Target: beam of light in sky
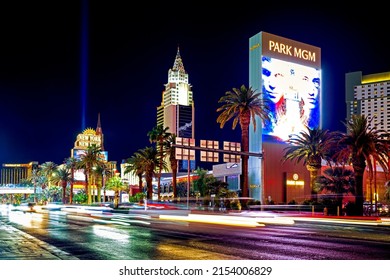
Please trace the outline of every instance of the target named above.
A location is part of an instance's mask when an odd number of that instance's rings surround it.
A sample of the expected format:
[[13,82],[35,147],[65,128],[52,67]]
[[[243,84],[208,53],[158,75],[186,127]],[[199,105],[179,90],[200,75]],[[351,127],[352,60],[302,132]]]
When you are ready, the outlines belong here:
[[81,105],[81,130],[83,131],[86,127],[86,117],[87,95],[87,91],[88,69],[88,0],[82,0],[81,23],[81,41],[80,39],[81,44],[80,49],[81,53],[80,62],[80,76],[81,80],[80,83]]

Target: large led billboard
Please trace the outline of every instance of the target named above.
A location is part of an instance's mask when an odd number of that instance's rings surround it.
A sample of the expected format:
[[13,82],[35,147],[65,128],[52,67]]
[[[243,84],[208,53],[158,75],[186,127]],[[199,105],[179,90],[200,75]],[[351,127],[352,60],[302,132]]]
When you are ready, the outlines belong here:
[[[275,35],[265,32],[260,32],[249,38],[249,86],[254,90],[261,93],[271,101],[270,121],[264,122],[256,115],[256,131],[252,119],[249,131],[249,151],[255,153],[263,153],[263,141],[271,141],[284,142],[292,136],[304,131],[306,126],[312,128],[317,127],[321,128],[321,48]],[[262,201],[263,173],[262,158],[249,157],[248,175],[250,184],[259,187],[253,189],[251,196]]]
[[321,74],[320,70],[315,68],[262,55],[261,60],[262,92],[264,96],[270,100],[271,113],[270,114],[270,120],[264,123],[263,130],[263,134],[275,136],[278,140],[287,140],[291,135],[296,134],[306,129],[306,127],[313,128],[319,126],[320,108]]
[[[86,150],[80,149],[72,149],[72,157],[79,161],[80,160],[81,160],[82,155],[84,155],[86,154]],[[98,156],[100,160],[108,162],[108,152],[106,151],[100,151],[100,152]]]
[[270,100],[271,107],[270,120],[263,124],[262,135],[272,135],[276,140],[285,141],[294,134],[299,134],[307,126],[311,128],[320,127],[321,76],[321,57],[320,48],[264,32],[261,32],[251,38],[250,51],[250,85],[255,89],[262,92],[264,97]]

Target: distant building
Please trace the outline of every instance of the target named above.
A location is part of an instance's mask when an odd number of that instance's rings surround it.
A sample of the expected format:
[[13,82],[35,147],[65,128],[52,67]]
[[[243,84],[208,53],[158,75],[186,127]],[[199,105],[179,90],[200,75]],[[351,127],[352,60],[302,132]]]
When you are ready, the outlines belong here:
[[374,126],[378,129],[383,130],[390,131],[390,72],[381,73],[366,75],[362,75],[362,72],[353,72],[345,74],[347,115],[345,120],[350,120],[353,115],[364,115],[370,118],[375,117],[370,127]]
[[[346,96],[345,94],[346,108],[346,121],[350,120],[353,115],[363,115],[369,118],[369,119],[374,118],[369,125],[370,129],[375,127],[379,130],[390,131],[390,72],[379,73],[366,75],[362,75],[361,71],[347,73],[345,74]],[[375,199],[378,201],[383,201],[385,190],[385,184],[388,180],[383,171],[379,166],[377,166],[375,180],[370,181],[366,172],[364,176],[364,196],[367,201],[374,201]]]
[[[176,134],[177,137],[190,138],[195,138],[195,110],[193,97],[192,86],[189,82],[189,74],[185,71],[182,59],[178,47],[173,67],[168,70],[168,81],[165,85],[165,89],[162,93],[162,100],[161,105],[157,107],[157,125],[163,125],[164,128],[168,127],[169,128],[168,132]],[[187,170],[188,162],[186,161],[179,161],[179,171]],[[190,161],[190,169],[194,170],[196,165],[195,161]]]
[[21,164],[2,164],[2,168],[0,172],[0,185],[5,185],[9,184],[13,185],[16,184],[20,184],[23,180],[28,178],[31,177],[32,172],[33,170],[38,168],[38,162],[29,162],[31,163]]

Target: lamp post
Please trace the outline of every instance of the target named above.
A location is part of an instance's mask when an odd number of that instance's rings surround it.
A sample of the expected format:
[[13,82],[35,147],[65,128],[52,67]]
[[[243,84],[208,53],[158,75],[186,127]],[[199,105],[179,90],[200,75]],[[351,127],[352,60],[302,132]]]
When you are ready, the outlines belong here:
[[189,199],[190,183],[190,157],[188,156],[187,162],[188,172],[187,177],[188,175],[187,180],[187,209],[189,209]]

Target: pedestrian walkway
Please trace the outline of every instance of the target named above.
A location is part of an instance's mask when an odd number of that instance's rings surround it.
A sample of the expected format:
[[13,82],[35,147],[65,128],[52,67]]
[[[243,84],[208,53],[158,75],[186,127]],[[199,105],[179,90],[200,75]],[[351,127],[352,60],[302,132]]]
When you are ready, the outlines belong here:
[[0,221],[0,260],[76,260],[78,259],[61,250],[49,244],[34,237]]

